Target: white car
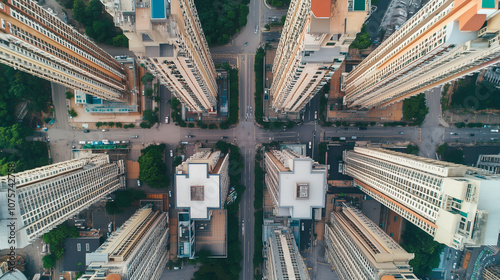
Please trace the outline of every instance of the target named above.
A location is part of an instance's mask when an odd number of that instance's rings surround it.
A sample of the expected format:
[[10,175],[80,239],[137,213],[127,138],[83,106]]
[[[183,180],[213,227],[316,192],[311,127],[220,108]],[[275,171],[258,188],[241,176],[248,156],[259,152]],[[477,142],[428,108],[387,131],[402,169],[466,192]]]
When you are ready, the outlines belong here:
[[310,143],[309,141],[309,149],[311,149],[312,145],[311,141]]
[[170,150],[170,157],[173,157],[173,150]]
[[167,123],[168,125],[169,121],[169,117],[167,116],[165,119],[165,123]]
[[315,111],[314,119],[317,120],[317,111]]

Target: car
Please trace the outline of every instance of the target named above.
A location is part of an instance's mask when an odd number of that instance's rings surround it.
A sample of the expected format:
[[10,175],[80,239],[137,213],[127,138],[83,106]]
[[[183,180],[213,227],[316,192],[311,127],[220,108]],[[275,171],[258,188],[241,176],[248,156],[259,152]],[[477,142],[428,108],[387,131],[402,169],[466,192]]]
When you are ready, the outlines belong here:
[[165,119],[165,123],[167,123],[168,125],[169,121],[169,117],[167,116]]
[[169,197],[172,197],[172,193],[173,192],[169,191]]
[[89,133],[89,130],[88,129],[84,129],[83,132],[85,133]]
[[347,127],[345,127],[344,130],[349,130],[349,128]]
[[86,141],[79,141],[80,146],[81,145],[85,145],[86,143]]
[[107,129],[102,129],[102,132],[106,132],[110,130]]
[[317,120],[317,111],[315,111],[314,119]]
[[193,138],[195,136],[193,135],[186,135],[186,138]]
[[475,136],[475,134],[473,133],[468,134],[471,136]]
[[258,25],[256,25],[255,28],[254,33],[257,34],[258,32],[258,28],[259,30]]
[[222,136],[221,139],[228,139],[228,136]]
[[367,130],[367,127],[359,127],[359,130]]
[[131,138],[138,138],[138,135],[132,135]]
[[108,225],[108,232],[112,232],[113,230],[113,222],[110,222]]
[[403,135],[406,134],[402,131],[398,133],[401,135]]
[[493,133],[499,133],[499,130],[497,129],[491,129],[490,132]]
[[137,180],[137,183],[138,187],[141,187],[141,183],[140,180]]
[[122,142],[118,141],[113,141],[114,144],[120,144]]
[[450,132],[450,135],[458,135],[458,133],[454,132]]
[[75,149],[77,147],[73,145],[72,148],[73,149]]
[[309,142],[309,148],[310,150],[312,146],[312,142]]
[[170,157],[173,157],[173,150],[170,150]]
[[339,140],[345,141],[346,139],[346,137],[340,137]]
[[358,138],[355,136],[351,136],[351,139],[356,140]]
[[242,219],[242,224],[244,224],[244,219]]

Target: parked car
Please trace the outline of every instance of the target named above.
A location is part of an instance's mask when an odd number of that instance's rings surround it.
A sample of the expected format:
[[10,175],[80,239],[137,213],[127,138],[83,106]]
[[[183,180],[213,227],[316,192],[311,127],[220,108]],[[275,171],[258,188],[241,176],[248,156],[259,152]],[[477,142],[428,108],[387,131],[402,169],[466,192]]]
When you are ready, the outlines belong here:
[[137,180],[138,187],[141,187],[141,183],[140,180]]
[[401,135],[403,135],[406,134],[402,131],[398,133]]
[[85,133],[89,133],[89,130],[88,129],[84,129],[83,132]]
[[186,135],[186,138],[193,138],[195,136],[193,135]]
[[110,130],[107,129],[102,129],[102,132],[106,132]]
[[169,191],[169,197],[172,197],[172,193],[173,192]]
[[132,135],[131,138],[138,138],[138,135]]
[[170,157],[173,157],[173,150],[170,150]]
[[168,125],[169,121],[169,117],[167,116],[165,119],[165,123],[167,123]]

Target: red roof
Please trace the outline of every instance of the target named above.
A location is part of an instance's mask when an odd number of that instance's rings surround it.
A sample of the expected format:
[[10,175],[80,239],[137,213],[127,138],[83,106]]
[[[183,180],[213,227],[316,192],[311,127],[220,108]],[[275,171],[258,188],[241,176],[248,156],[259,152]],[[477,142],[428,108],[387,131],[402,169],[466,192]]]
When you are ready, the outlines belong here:
[[331,0],[312,0],[311,3],[311,9],[313,13],[316,18],[326,18],[330,17],[331,4]]

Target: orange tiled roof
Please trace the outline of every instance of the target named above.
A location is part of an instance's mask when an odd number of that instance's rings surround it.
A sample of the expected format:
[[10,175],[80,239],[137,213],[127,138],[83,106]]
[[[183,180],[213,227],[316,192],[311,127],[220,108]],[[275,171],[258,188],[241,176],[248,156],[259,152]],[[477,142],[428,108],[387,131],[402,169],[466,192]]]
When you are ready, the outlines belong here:
[[312,0],[311,3],[311,9],[313,13],[316,18],[326,18],[330,17],[331,0]]

